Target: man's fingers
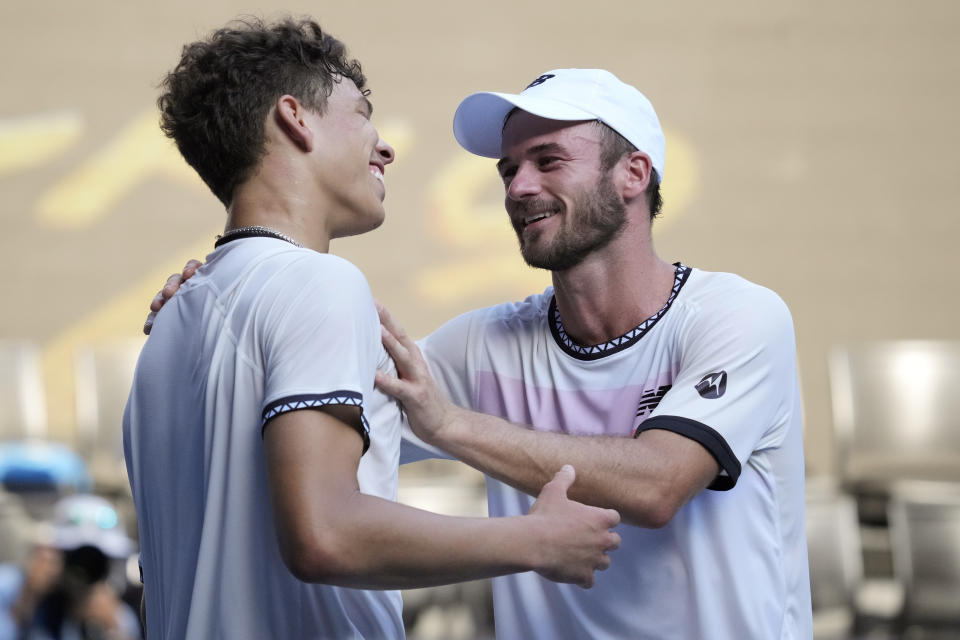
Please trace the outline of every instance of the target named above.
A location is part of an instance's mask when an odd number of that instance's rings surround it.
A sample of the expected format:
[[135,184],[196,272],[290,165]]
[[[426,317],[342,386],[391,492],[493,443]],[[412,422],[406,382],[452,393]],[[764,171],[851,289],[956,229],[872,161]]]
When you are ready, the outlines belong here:
[[194,275],[196,271],[203,263],[198,260],[194,259],[189,259],[182,271],[181,277],[184,281],[188,279]]
[[[616,510],[608,509],[603,509],[604,513],[605,525],[607,529],[613,528],[619,525],[621,519],[620,515]],[[617,546],[619,546],[619,536],[617,536]]]
[[409,353],[405,346],[397,339],[387,326],[381,324],[381,336],[382,342],[389,355],[393,358],[398,367],[399,372]]
[[[621,539],[620,535],[615,532],[610,531],[611,537],[607,551],[611,551],[615,550],[619,548],[621,543]],[[619,514],[617,519],[619,522]]]
[[611,560],[608,555],[604,554],[601,558],[598,564],[595,568],[596,571],[603,571],[609,568],[611,564]]
[[151,311],[155,313],[161,309],[164,303],[165,299],[164,299],[162,290],[159,291],[151,302],[149,307]]
[[149,307],[151,312],[146,319],[143,328],[143,332],[149,336],[157,313],[164,305],[176,292],[185,281],[195,275],[196,271],[203,263],[194,259],[190,259],[185,265],[181,273],[171,274],[164,285],[151,302]]
[[378,301],[380,300],[375,300],[375,307],[378,313],[379,319],[381,324],[389,328],[393,324],[393,320],[392,316],[383,304]]
[[392,335],[396,337],[397,341],[403,343],[409,340],[403,328],[386,308],[379,301],[375,301],[375,305],[377,309],[381,324],[389,330]]
[[182,283],[182,275],[178,273],[176,274],[172,274],[167,280],[164,286],[160,292],[164,300],[169,300],[179,288]]
[[156,315],[156,311],[152,311],[147,317],[143,326],[142,330],[145,335],[150,335],[152,328]]
[[409,389],[406,383],[402,380],[389,374],[377,370],[375,374],[374,386],[378,390],[403,404],[410,399]]
[[397,397],[397,393],[400,388],[400,383],[398,379],[391,376],[380,371],[375,372],[375,378],[374,383],[376,388],[382,392],[392,397]]

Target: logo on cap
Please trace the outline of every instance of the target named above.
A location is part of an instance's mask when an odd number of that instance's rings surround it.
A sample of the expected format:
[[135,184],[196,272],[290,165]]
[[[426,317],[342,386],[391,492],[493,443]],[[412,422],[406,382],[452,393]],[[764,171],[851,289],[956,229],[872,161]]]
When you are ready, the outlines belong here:
[[702,379],[695,387],[700,396],[706,399],[717,399],[724,395],[726,389],[727,377],[727,373],[723,370],[706,375]]
[[527,86],[524,90],[537,86],[543,83],[547,80],[555,77],[555,74],[544,74],[537,78]]

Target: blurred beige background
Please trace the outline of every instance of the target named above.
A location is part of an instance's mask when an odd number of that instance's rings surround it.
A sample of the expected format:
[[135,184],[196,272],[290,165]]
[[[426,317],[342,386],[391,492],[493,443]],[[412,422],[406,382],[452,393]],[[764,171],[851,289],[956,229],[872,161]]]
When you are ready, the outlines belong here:
[[376,295],[418,336],[459,312],[543,290],[545,276],[522,265],[502,209],[499,182],[492,164],[461,152],[451,135],[451,117],[460,99],[475,90],[519,90],[547,69],[570,66],[607,68],[645,92],[657,109],[668,136],[664,215],[654,232],[661,257],[710,270],[733,271],[779,292],[794,313],[805,401],[808,465],[813,473],[828,472],[833,464],[827,354],[837,343],[882,338],[958,339],[960,304],[957,297],[960,114],[960,4],[952,1],[738,2],[489,2],[259,3],[224,0],[203,3],[88,0],[84,3],[5,1],[0,8],[0,199],[2,259],[0,338],[31,339],[42,347],[50,436],[70,442],[75,438],[73,355],[76,346],[112,337],[138,337],[146,306],[166,276],[190,257],[204,257],[223,223],[223,210],[158,132],[154,104],[157,82],[176,63],[181,46],[240,14],[311,14],[349,46],[368,74],[380,132],[398,151],[398,162],[388,168],[388,221],[372,235],[336,242],[333,249],[365,270]]

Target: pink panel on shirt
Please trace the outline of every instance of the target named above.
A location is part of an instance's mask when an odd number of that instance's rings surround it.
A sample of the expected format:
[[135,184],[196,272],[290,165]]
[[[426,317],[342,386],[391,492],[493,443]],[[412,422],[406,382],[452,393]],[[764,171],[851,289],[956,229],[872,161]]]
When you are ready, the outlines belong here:
[[637,415],[638,405],[645,393],[670,383],[665,380],[658,380],[639,385],[627,385],[618,389],[564,390],[526,385],[523,381],[496,375],[490,372],[478,372],[477,380],[478,408],[482,412],[499,416],[514,422],[536,426],[538,430],[587,435],[608,435],[625,436],[632,435],[639,421]]

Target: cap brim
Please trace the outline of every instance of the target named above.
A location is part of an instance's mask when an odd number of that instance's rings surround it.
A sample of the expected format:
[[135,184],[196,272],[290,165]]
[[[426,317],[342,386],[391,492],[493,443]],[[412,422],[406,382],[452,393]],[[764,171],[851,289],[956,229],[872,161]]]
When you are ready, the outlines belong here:
[[133,541],[121,533],[113,531],[105,531],[82,526],[68,526],[55,529],[53,533],[53,546],[65,550],[75,549],[84,546],[92,546],[97,548],[109,557],[118,558],[124,558],[131,554],[135,548]]
[[473,93],[463,100],[457,108],[454,118],[454,135],[461,146],[468,151],[480,156],[495,158],[501,157],[502,134],[507,114],[515,107],[540,117],[556,120],[593,120],[595,116],[581,109],[556,100],[521,95],[489,92]]

